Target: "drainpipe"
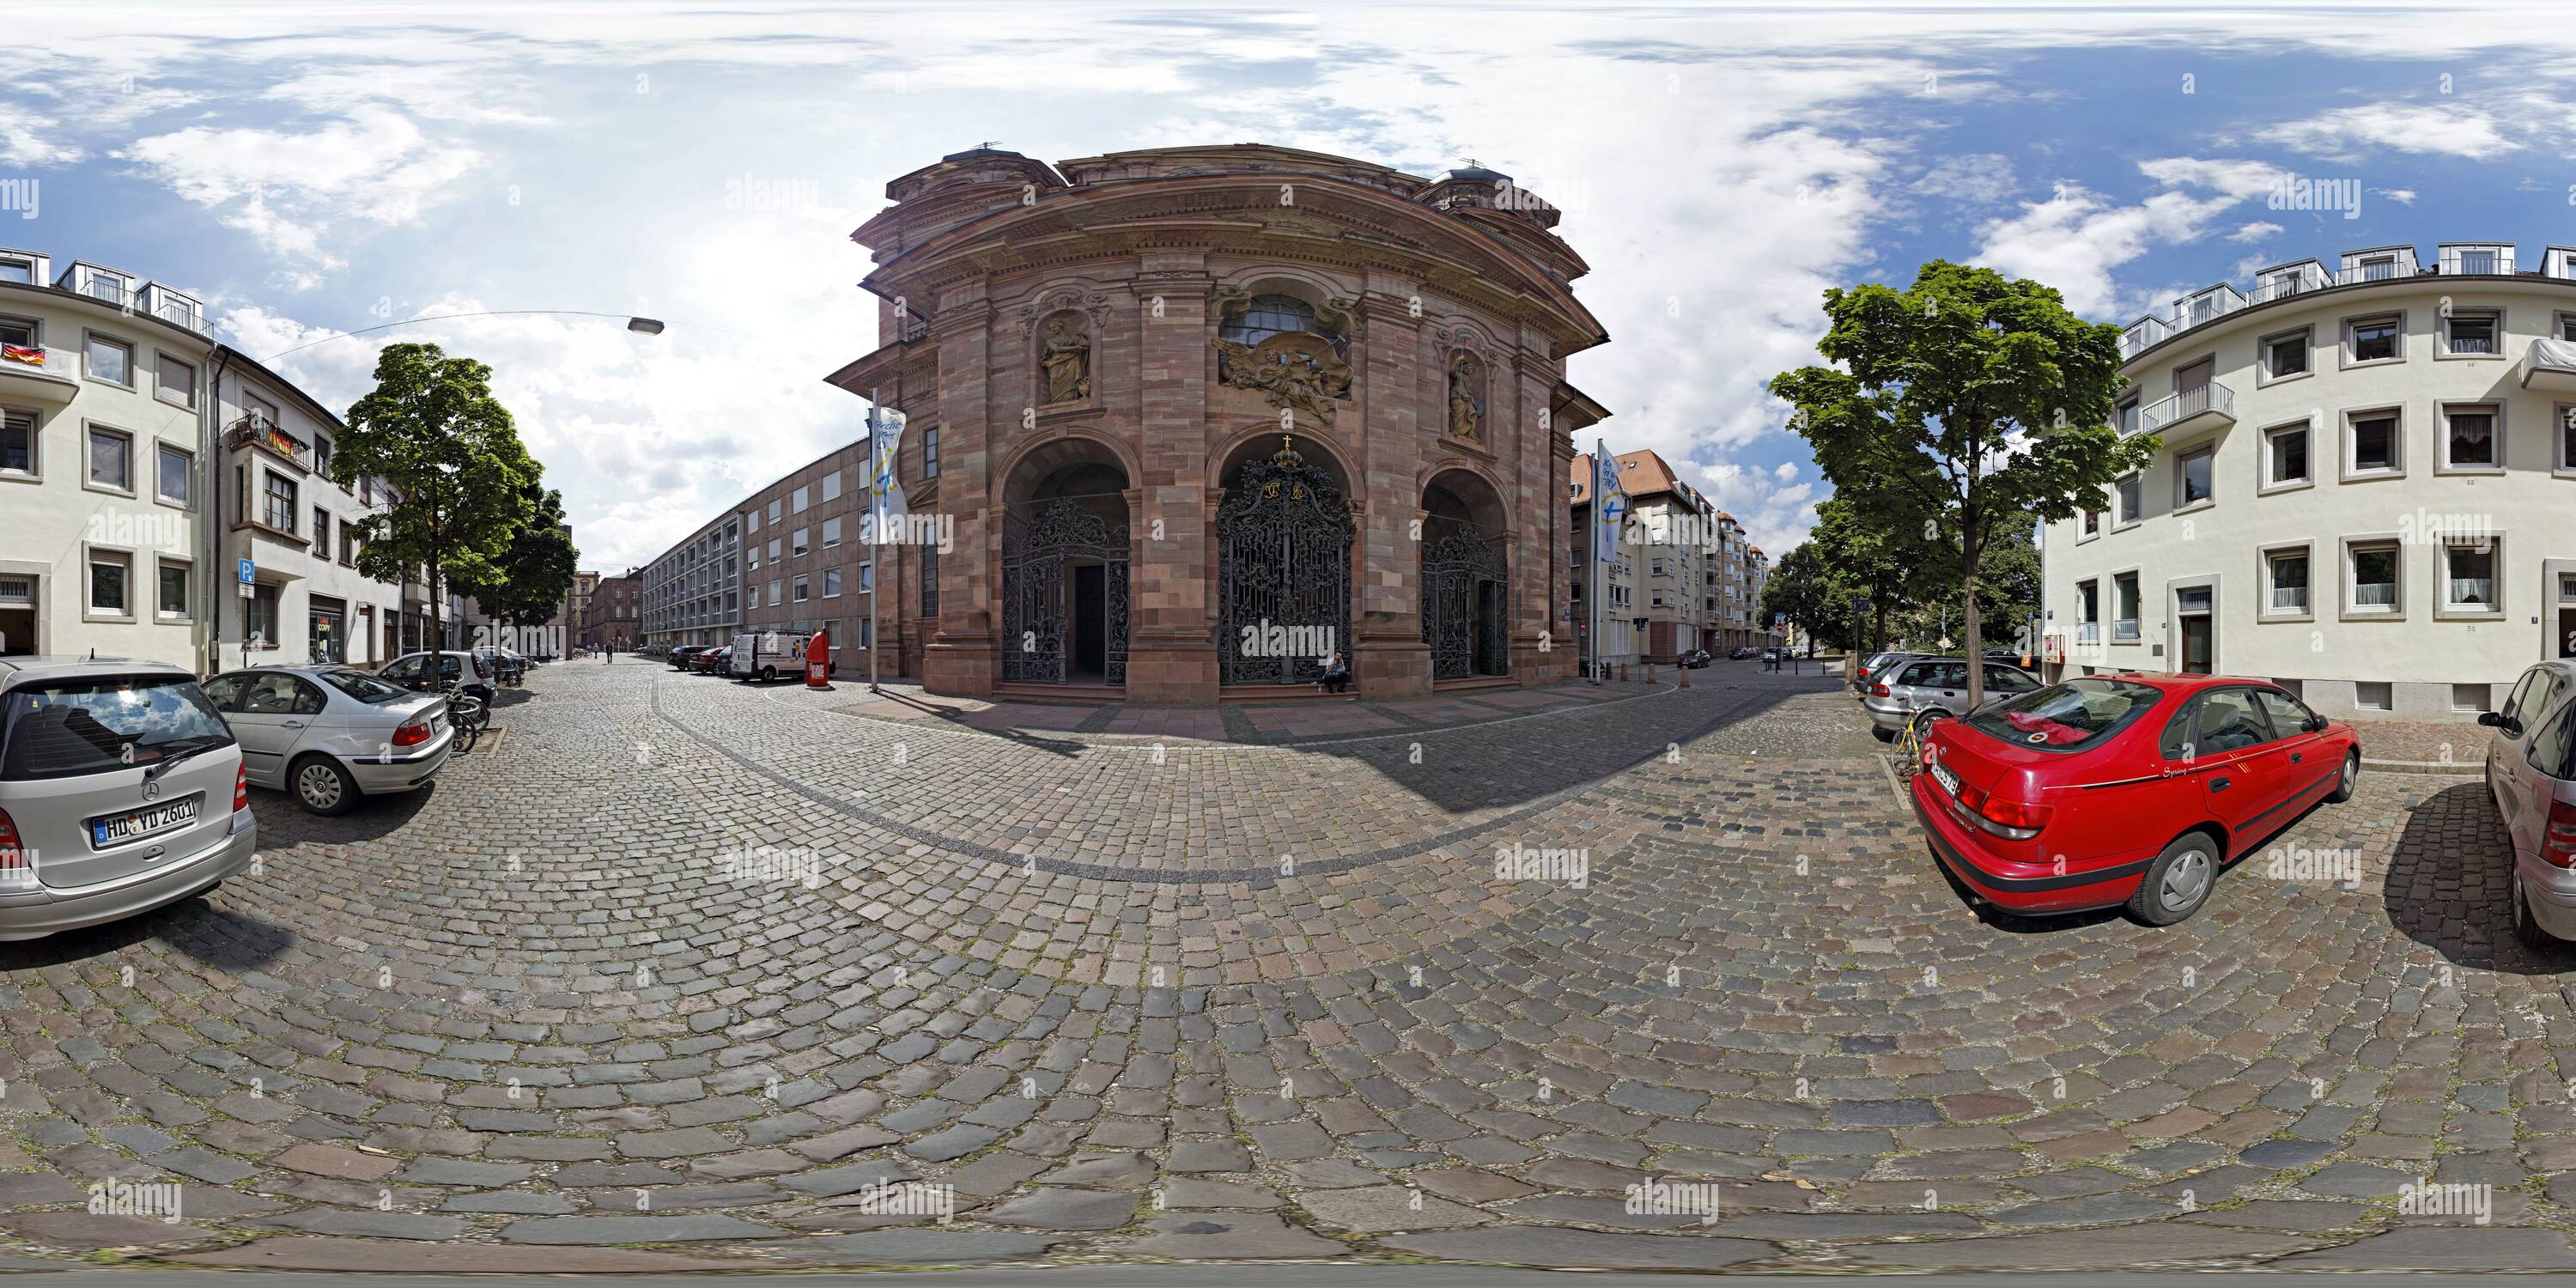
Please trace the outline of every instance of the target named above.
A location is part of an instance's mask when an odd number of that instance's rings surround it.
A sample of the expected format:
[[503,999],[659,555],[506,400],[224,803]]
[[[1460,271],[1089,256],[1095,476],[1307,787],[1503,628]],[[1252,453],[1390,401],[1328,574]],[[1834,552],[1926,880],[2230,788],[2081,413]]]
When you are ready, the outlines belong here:
[[203,578],[205,582],[204,611],[198,614],[197,628],[200,675],[210,676],[220,669],[219,644],[224,601],[222,590],[228,554],[223,537],[222,506],[224,466],[222,455],[221,382],[233,350],[219,343],[213,352],[208,385],[199,414],[202,428],[200,459],[206,482],[201,494],[205,498],[206,534]]

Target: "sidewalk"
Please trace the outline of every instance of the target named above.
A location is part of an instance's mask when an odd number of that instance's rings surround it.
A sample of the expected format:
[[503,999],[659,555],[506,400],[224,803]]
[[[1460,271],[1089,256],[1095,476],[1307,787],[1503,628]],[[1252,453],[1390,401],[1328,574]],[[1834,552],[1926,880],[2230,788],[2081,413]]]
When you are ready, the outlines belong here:
[[[1680,692],[1672,667],[1658,667],[1650,684],[1634,669],[1630,680],[1593,684],[1579,681],[1536,688],[1484,689],[1384,701],[1355,696],[1306,702],[1276,702],[1187,707],[995,700],[928,694],[915,682],[882,682],[880,695],[869,695],[864,680],[838,679],[828,693],[779,684],[764,691],[782,702],[819,704],[837,714],[901,722],[937,721],[997,732],[1065,733],[1259,744],[1275,744],[1471,727],[1546,712]],[[1717,687],[1721,682],[1694,671],[1693,685]]]
[[2472,774],[2481,773],[2493,733],[2465,716],[2457,721],[2393,721],[2361,720],[2351,721],[2359,736],[2365,767],[2397,772]]

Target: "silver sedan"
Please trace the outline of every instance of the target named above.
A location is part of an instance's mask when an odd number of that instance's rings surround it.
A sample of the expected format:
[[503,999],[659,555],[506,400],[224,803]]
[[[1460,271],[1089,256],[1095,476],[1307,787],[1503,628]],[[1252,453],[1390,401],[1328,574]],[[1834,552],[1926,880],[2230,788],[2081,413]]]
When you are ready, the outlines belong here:
[[454,734],[444,693],[419,693],[345,666],[289,666],[230,671],[205,682],[203,688],[240,744],[249,783],[288,792],[309,812],[326,815],[345,813],[363,796],[401,793],[429,783],[448,758]]

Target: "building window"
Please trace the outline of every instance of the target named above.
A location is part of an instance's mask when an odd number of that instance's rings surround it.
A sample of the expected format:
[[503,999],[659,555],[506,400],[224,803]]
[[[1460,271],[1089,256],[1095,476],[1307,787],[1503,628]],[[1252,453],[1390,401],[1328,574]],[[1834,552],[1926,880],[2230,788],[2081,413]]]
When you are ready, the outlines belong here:
[[771,579],[768,583],[768,599],[773,605],[784,602],[781,593],[782,582],[777,579]]
[[859,580],[859,588],[862,593],[872,593],[875,589],[873,574],[873,561],[858,564]]
[[2443,607],[2447,612],[2469,614],[2493,614],[2501,611],[2497,570],[2500,565],[2500,541],[2490,540],[2450,543],[2443,547],[2444,571]]
[[842,472],[836,469],[824,476],[822,483],[822,500],[828,502],[839,498],[843,491]]
[[160,443],[157,447],[156,494],[159,500],[184,507],[191,503],[194,459],[186,450]]
[[838,517],[824,519],[822,526],[822,547],[828,549],[838,546],[841,542],[842,520]]
[[88,481],[91,487],[131,494],[133,490],[131,474],[131,437],[120,431],[91,427],[88,431],[89,461]]
[[822,594],[825,599],[840,597],[842,591],[842,577],[841,570],[837,568],[826,568],[822,574]]
[[2210,502],[2213,498],[2214,445],[2204,445],[2176,457],[2178,490],[2177,509]]
[[354,567],[358,551],[358,543],[352,532],[350,520],[342,519],[338,524],[339,555],[338,562],[344,566]]
[[761,518],[759,511],[755,510],[746,514],[746,532],[756,534],[759,529]]
[[2114,604],[2113,639],[2120,641],[2135,641],[2140,638],[2139,608],[2140,594],[2140,579],[2136,572],[2114,575]]
[[329,477],[333,453],[333,447],[330,439],[326,436],[315,434],[312,445],[313,467],[315,473],[324,477]]
[[293,481],[273,471],[264,471],[264,507],[263,522],[269,527],[291,535],[296,531],[297,515],[296,503],[297,489]]
[[2115,481],[2115,526],[2124,527],[2136,524],[2142,520],[2142,475],[2133,473]]
[[[2081,523],[2081,532],[2084,537],[2093,537],[2099,534],[2101,515],[2099,511],[2088,508],[2082,512]],[[1661,570],[1659,565],[1655,570],[1659,574]]]
[[747,590],[747,607],[757,609],[761,604],[761,591],[759,585],[755,584]]
[[88,609],[91,616],[127,617],[132,615],[129,584],[132,561],[131,554],[119,551],[93,550],[88,555],[89,583]]
[[2309,430],[2306,424],[2266,430],[2266,467],[2265,484],[2270,485],[2294,484],[2311,481],[2311,469],[2309,461]]
[[781,558],[781,539],[772,537],[767,544],[767,553],[769,561],[774,564]]
[[798,603],[806,602],[809,597],[809,577],[805,574],[797,574],[792,581],[792,601]]
[[2094,643],[2099,641],[2098,594],[2098,582],[2090,579],[2077,583],[2078,600],[2077,611],[2077,637],[2079,643]]
[[2452,687],[2451,710],[2461,713],[2473,713],[2485,711],[2491,698],[2490,686],[2480,683],[2454,683]]
[[923,476],[925,480],[938,478],[939,474],[939,430],[934,427],[925,430],[923,434]]
[[2306,615],[2309,611],[2309,555],[2304,549],[2271,553],[2265,557],[2268,588],[2265,613],[2281,615]]
[[2360,681],[2355,683],[2355,705],[2357,709],[2386,712],[2393,709],[2393,681]]
[[939,552],[936,544],[925,542],[921,548],[921,579],[922,583],[921,612],[922,617],[936,617],[938,613],[938,568]]
[[190,594],[193,580],[191,564],[162,558],[157,565],[158,582],[156,607],[158,617],[164,620],[184,620],[190,617]]
[[2502,468],[2501,420],[2499,407],[2493,404],[2443,405],[2442,468],[2449,470],[2498,471]]
[[2296,331],[2266,338],[2262,344],[2263,380],[2276,381],[2292,376],[2308,374],[2310,367],[2311,334],[2306,328]]
[[805,487],[798,487],[791,493],[791,512],[801,514],[809,508],[809,489]]
[[[0,410],[0,473],[33,477],[37,475],[38,418],[35,413],[16,409]],[[2576,442],[2576,421],[2571,421],[2570,440]]]
[[769,502],[767,509],[768,520],[774,525],[782,518],[781,502],[775,498]]
[[2445,319],[2442,329],[2445,356],[2494,357],[2499,353],[2500,317],[2492,312],[2455,312]]
[[801,556],[808,552],[808,543],[809,529],[799,527],[791,533],[790,546],[790,555]]
[[2400,359],[2402,352],[2402,317],[2393,315],[2347,321],[2349,363],[2356,364]]
[[195,405],[196,371],[194,366],[166,352],[156,351],[156,398],[192,409]]
[[315,557],[326,560],[330,559],[330,530],[331,516],[327,509],[318,506],[313,508],[312,550]]
[[2393,541],[2351,545],[2348,549],[2351,595],[2346,611],[2357,614],[2396,615],[2400,610],[2400,546]]
[[2349,449],[2347,467],[2348,476],[2402,474],[2402,439],[2399,413],[2394,408],[2347,414]]
[[2118,404],[2116,415],[2118,431],[2124,437],[2138,432],[2141,427],[2139,401],[2132,399]]
[[0,259],[0,282],[27,284],[35,284],[35,271],[32,261],[13,257]]
[[104,336],[93,334],[87,337],[87,369],[91,378],[132,388],[134,355],[133,345]]

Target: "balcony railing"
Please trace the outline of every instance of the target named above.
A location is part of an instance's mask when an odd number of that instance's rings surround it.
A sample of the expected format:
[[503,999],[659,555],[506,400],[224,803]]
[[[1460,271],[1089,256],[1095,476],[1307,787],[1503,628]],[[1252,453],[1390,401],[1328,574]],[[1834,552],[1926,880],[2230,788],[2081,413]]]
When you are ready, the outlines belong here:
[[239,417],[227,427],[225,442],[231,448],[257,446],[280,456],[309,471],[313,468],[309,445],[288,434],[273,421],[262,415],[252,414]]
[[2231,286],[2222,284],[2176,301],[2175,322],[2179,329],[2188,329],[2207,324],[2248,306],[2245,297]]
[[2259,305],[2305,293],[2325,289],[2335,284],[2332,276],[2316,261],[2305,261],[2285,268],[2273,270],[2263,275],[2249,301],[2249,305]]
[[2201,414],[2214,412],[2232,421],[2234,417],[2232,390],[2213,381],[2177,393],[2140,409],[2140,431],[2153,433]]
[[2507,244],[2444,245],[2438,252],[2438,270],[2441,275],[2511,275],[2515,273],[2514,246]]
[[2121,349],[2123,360],[2133,357],[2176,333],[2179,328],[2157,317],[2151,315],[2134,323],[2123,332]]
[[77,350],[48,346],[9,346],[0,346],[0,371],[55,378],[67,382],[78,382],[81,353]]

